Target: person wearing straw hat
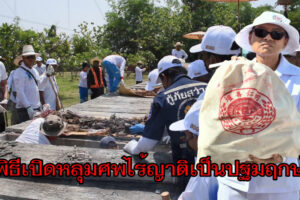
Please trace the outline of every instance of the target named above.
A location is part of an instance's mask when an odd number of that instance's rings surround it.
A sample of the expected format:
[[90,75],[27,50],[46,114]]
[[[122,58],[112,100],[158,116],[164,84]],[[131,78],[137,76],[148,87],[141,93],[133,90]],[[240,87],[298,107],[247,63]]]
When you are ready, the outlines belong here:
[[109,92],[112,93],[116,92],[119,87],[120,82],[124,83],[124,73],[126,62],[125,58],[121,56],[116,54],[117,55],[110,55],[104,58],[102,64],[105,68],[106,72],[107,82]]
[[44,118],[38,118],[32,121],[26,128],[22,133],[22,134],[15,140],[20,143],[35,144],[46,144],[50,145],[53,140],[57,139],[64,131],[67,125],[63,120],[62,118],[56,115],[51,114]]
[[[4,63],[0,61],[0,106],[1,106],[5,109],[7,109],[8,98],[8,94],[7,79],[8,78],[7,76],[6,69]],[[7,126],[6,119],[6,113],[2,112],[0,114],[0,132],[4,131],[6,126]]]
[[87,77],[87,83],[88,87],[91,91],[91,99],[93,99],[99,97],[99,96],[104,94],[104,88],[106,88],[106,82],[104,72],[101,66],[100,65],[102,61],[98,58],[96,57],[92,59],[91,58],[90,62],[92,65],[92,66],[89,71]]
[[[150,151],[162,139],[165,127],[169,127],[170,124],[176,121],[183,119],[186,113],[191,106],[206,88],[206,84],[196,81],[191,80],[190,78],[186,76],[186,70],[183,66],[181,61],[175,56],[170,55],[164,57],[159,61],[158,66],[159,77],[165,90],[156,95],[153,101],[151,108],[142,136],[138,142],[134,140],[125,145],[124,150],[125,151],[131,154],[136,155],[140,153]],[[168,130],[171,141],[172,155],[174,164],[181,159],[186,159],[189,163],[194,163],[194,156],[189,153],[186,143],[186,137],[184,132],[175,132]],[[189,177],[185,177],[180,184],[184,187]]]
[[36,111],[40,111],[41,107],[39,92],[38,88],[41,83],[45,80],[42,76],[39,76],[38,72],[33,67],[36,57],[39,54],[34,51],[33,45],[24,45],[21,56],[23,61],[19,67],[15,72],[13,77],[13,81],[15,85],[17,95],[16,98],[16,107],[18,115],[18,124],[28,120],[32,119]]
[[[255,61],[263,64],[271,68],[280,78],[284,83],[289,92],[295,100],[298,110],[300,109],[300,69],[288,62],[282,54],[295,51],[299,46],[299,33],[294,27],[290,25],[290,20],[284,16],[274,12],[266,11],[256,18],[253,23],[243,28],[236,36],[236,41],[239,46],[248,51],[256,53]],[[267,177],[254,177],[248,182],[241,182],[236,179],[233,179],[229,177],[222,177],[218,178],[219,184],[218,198],[223,199],[239,199],[237,200],[246,199],[295,199],[299,199],[300,180],[296,177],[288,177],[282,176],[275,181]],[[258,158],[252,155],[249,155],[249,159],[253,162],[260,164],[261,163],[276,163],[284,161],[280,154],[274,154],[272,157],[265,159]],[[286,157],[284,162],[298,165],[298,159]]]
[[57,66],[57,62],[55,59],[51,58],[48,58],[46,62],[46,75],[47,77],[45,83],[41,86],[39,86],[40,97],[42,105],[47,104],[51,105],[50,106],[50,110],[56,111],[61,109],[60,100],[58,96],[59,89],[55,76],[55,74]]
[[183,44],[180,42],[176,42],[175,46],[174,44],[175,49],[172,49],[172,50],[171,54],[176,57],[180,59],[186,60],[188,57],[187,53],[182,49]]
[[40,56],[36,58],[36,65],[34,65],[34,68],[38,71],[39,75],[42,75],[46,70],[46,65],[44,65],[42,61],[43,61],[42,56],[41,58]]
[[141,68],[143,64],[142,61],[138,61],[137,64],[136,69],[135,67],[136,80],[136,84],[142,83],[143,81],[142,73],[146,71],[146,68]]
[[[198,148],[199,122],[199,114],[202,102],[203,101],[196,101],[192,106],[186,114],[184,119],[175,122],[170,125],[169,128],[172,131],[184,131],[186,135],[186,141],[190,150],[191,154],[194,154],[196,160]],[[218,184],[217,178],[213,176],[209,177],[194,176],[196,177],[191,177],[186,187],[184,193],[183,191],[178,200],[187,200],[191,199],[196,200],[217,200]]]

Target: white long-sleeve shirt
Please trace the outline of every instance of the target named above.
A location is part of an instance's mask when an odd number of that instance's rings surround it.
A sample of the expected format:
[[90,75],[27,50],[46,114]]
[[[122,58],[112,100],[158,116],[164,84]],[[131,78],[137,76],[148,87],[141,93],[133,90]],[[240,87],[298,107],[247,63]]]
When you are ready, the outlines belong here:
[[182,49],[178,51],[179,50],[173,49],[172,50],[172,55],[180,59],[182,59],[186,60],[188,57],[188,56],[184,50]]
[[125,57],[124,59],[122,56],[118,55],[110,55],[106,57],[102,60],[105,61],[109,61],[109,62],[114,64],[115,65],[120,68],[120,73],[122,78],[124,76],[124,72],[126,63]]
[[16,140],[17,142],[31,144],[51,144],[47,138],[46,136],[45,136],[40,132],[41,124],[44,123],[44,118],[39,118],[34,120],[26,127],[26,128],[23,132]]
[[144,68],[142,69],[138,66],[137,65],[135,69],[136,77],[136,81],[143,81],[142,73],[147,69]]
[[7,79],[7,75],[5,66],[0,60],[0,81],[5,80]]
[[43,96],[45,101],[45,103],[50,105],[50,110],[56,110],[56,95],[50,81],[52,81],[53,85],[56,89],[57,93],[59,90],[55,77],[56,76],[49,76],[51,77],[47,77],[45,82],[46,83],[41,86],[39,86],[39,91],[41,91],[43,92]]
[[46,71],[46,65],[42,64],[40,68],[37,64],[33,66],[38,72],[40,76],[41,75]]
[[37,109],[41,107],[39,92],[38,86],[39,84],[41,86],[44,84],[46,76],[39,76],[38,72],[33,68],[28,68],[23,62],[21,66],[30,71],[34,76],[37,81],[38,85],[34,81],[33,77],[26,71],[20,67],[15,70],[13,78],[13,81],[15,85],[15,89],[17,93],[16,102],[16,108],[27,108],[31,106],[33,109]]
[[13,81],[13,77],[15,70],[12,70],[10,73],[9,77],[8,78],[7,85],[8,83],[8,90],[11,91],[10,94],[10,100],[15,103],[16,103],[16,99],[14,95],[13,96],[13,92],[16,92],[15,87],[15,85]]

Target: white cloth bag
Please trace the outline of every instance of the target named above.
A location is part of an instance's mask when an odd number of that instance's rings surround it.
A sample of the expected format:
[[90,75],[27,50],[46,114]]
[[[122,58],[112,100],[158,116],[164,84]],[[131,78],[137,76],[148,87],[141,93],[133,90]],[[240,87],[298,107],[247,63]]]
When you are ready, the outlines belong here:
[[232,163],[236,160],[245,161],[250,159],[248,157],[250,153],[260,158],[266,158],[271,157],[273,153],[278,153],[284,157],[298,157],[300,148],[300,116],[297,110],[294,100],[279,77],[267,66],[252,61],[244,60],[239,61],[226,61],[218,68],[207,86],[206,92],[199,116],[200,132],[198,139],[198,162],[201,157],[211,156],[212,162],[219,163]]

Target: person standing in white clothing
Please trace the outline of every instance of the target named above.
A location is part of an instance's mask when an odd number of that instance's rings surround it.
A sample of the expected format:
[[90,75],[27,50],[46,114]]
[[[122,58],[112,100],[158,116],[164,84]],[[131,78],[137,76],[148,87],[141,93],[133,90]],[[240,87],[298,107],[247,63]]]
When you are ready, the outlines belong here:
[[37,57],[36,59],[36,63],[38,64],[34,65],[34,68],[38,71],[39,75],[41,75],[46,71],[46,67],[43,63],[42,61],[44,60],[40,57]]
[[[256,61],[266,65],[273,69],[276,73],[286,85],[287,88],[295,100],[299,111],[299,100],[300,92],[299,87],[300,69],[293,65],[287,62],[285,58],[280,54],[283,52],[290,52],[296,50],[299,45],[299,34],[297,30],[289,24],[291,21],[280,14],[272,12],[265,12],[255,19],[253,23],[245,27],[237,34],[236,39],[237,44],[248,51],[255,52],[256,54]],[[296,177],[290,177],[282,176],[275,181],[270,177],[254,177],[248,182],[239,182],[236,178],[224,177],[218,177],[219,184],[218,199],[227,200],[266,199],[279,200],[290,199],[294,200],[299,199],[300,180]],[[281,162],[298,164],[297,158],[287,158],[283,159],[281,155],[275,153],[271,158],[265,159],[261,159],[249,154],[249,157],[254,163],[277,163]]]
[[30,119],[32,119],[36,111],[40,111],[41,106],[39,94],[38,85],[43,83],[43,79],[33,67],[37,53],[35,53],[32,45],[24,45],[22,53],[22,58],[23,62],[22,62],[20,67],[14,72],[13,81],[15,85],[17,95],[16,98],[16,105],[18,116],[18,123],[21,123]]
[[87,73],[90,67],[89,63],[88,62],[84,62],[82,65],[82,71],[80,73],[80,78],[79,89],[80,99],[80,103],[82,103],[88,101],[88,88],[87,77],[88,73]]
[[187,53],[182,49],[182,45],[183,47],[182,43],[178,42],[176,42],[175,47],[175,49],[172,49],[172,55],[180,59],[186,60],[188,57]]
[[135,69],[136,77],[136,84],[142,83],[143,81],[142,73],[146,71],[146,68],[142,68],[143,63],[141,62],[143,61],[138,61],[137,65]]
[[54,110],[55,111],[60,109],[58,105],[58,96],[57,98],[58,92],[58,87],[57,82],[55,77],[55,73],[57,66],[57,61],[54,59],[51,58],[46,61],[46,73],[47,77],[46,79],[46,83],[39,87],[40,95],[40,97],[42,105],[47,104],[51,105],[50,106],[50,110]]

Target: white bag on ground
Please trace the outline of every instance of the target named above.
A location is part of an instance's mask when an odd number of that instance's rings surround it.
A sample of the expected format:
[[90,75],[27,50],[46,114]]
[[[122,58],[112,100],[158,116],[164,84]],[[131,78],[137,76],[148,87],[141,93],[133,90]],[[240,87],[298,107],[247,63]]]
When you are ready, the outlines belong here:
[[232,163],[236,160],[244,161],[249,160],[248,155],[252,154],[257,157],[262,158],[266,158],[271,157],[273,153],[278,153],[284,157],[297,157],[300,153],[300,116],[297,110],[294,100],[279,77],[268,67],[262,64],[246,60],[241,61],[226,61],[217,70],[207,86],[205,97],[201,108],[199,120],[200,126],[200,133],[198,139],[198,159],[207,156],[211,156],[212,162],[219,163]]

